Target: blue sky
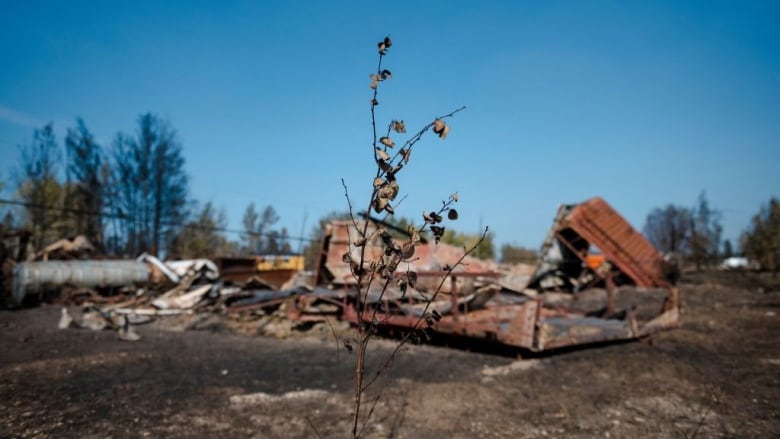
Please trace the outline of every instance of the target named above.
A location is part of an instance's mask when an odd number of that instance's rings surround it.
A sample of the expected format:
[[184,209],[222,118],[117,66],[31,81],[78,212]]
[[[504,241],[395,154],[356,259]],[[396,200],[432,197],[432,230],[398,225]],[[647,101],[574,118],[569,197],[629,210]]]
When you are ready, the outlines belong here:
[[292,234],[308,233],[320,215],[347,208],[340,179],[344,178],[355,201],[363,206],[373,177],[368,76],[376,67],[376,42],[389,33],[395,43],[384,63],[394,77],[380,86],[379,125],[402,118],[412,133],[436,116],[464,105],[468,108],[451,120],[452,132],[445,142],[431,135],[417,145],[409,167],[400,175],[401,195],[408,195],[396,212],[414,219],[456,191],[460,194],[458,231],[477,232],[482,224],[495,232],[498,241],[538,248],[559,205],[601,195],[639,229],[651,208],[671,203],[692,206],[703,189],[714,206],[722,210],[726,238],[736,239],[760,205],[780,191],[780,2],[546,1],[337,2],[61,1],[1,1],[0,39],[0,178],[8,180],[19,156],[17,145],[30,143],[33,129],[53,120],[60,139],[79,116],[105,146],[120,132],[133,132],[138,114],[151,111],[170,120],[183,142],[192,197],[225,208],[232,228],[238,228],[243,211],[250,202],[273,205]]

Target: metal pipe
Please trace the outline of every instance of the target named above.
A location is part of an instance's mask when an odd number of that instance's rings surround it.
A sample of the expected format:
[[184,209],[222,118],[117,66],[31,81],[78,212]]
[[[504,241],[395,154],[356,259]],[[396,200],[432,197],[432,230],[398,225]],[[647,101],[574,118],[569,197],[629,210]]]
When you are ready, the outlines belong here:
[[77,261],[58,261],[26,262],[17,264],[14,270],[13,283],[13,298],[16,303],[21,303],[26,295],[43,293],[47,288],[68,286],[93,288],[98,287],[116,287],[148,282],[149,278],[149,270],[144,263],[131,260],[79,260]]

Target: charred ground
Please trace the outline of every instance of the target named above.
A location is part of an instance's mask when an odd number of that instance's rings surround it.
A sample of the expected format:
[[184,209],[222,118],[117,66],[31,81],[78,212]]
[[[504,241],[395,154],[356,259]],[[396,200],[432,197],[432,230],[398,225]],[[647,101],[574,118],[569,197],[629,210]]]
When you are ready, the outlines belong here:
[[[777,437],[780,433],[780,340],[780,279],[737,273],[710,273],[686,276],[682,281],[683,327],[635,342],[597,346],[520,359],[501,353],[477,352],[431,345],[410,345],[395,361],[370,424],[363,433],[367,437],[591,437],[595,435],[625,437]],[[236,437],[344,437],[349,431],[353,367],[351,355],[323,331],[285,340],[236,334],[221,324],[202,325],[209,330],[176,331],[159,324],[138,327],[143,340],[134,343],[118,341],[115,333],[57,329],[59,306],[42,307],[0,312],[0,426],[0,436],[7,437]],[[373,351],[389,352],[395,344],[390,339],[373,343]],[[369,402],[377,393],[368,391]]]

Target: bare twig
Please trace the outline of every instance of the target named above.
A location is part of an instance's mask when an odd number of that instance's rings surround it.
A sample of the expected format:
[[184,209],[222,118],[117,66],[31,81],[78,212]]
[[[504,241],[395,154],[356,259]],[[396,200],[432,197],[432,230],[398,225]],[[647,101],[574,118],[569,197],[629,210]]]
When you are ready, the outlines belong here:
[[[417,331],[424,320],[430,306],[434,302],[444,285],[451,275],[450,270],[442,279],[430,300],[426,301],[426,306],[418,319],[413,325],[411,331],[404,335],[391,353],[386,358],[384,362],[379,366],[370,380],[365,385],[362,390],[364,391],[370,387],[383,372],[392,362],[399,351],[406,343],[414,332]],[[455,266],[461,265],[462,261],[482,243],[486,237],[489,229],[486,227],[476,244],[466,251],[457,262]]]
[[375,410],[377,404],[381,396],[381,391],[374,399],[364,422],[362,426],[358,435],[358,436],[362,436],[363,433],[368,425],[370,419]]
[[356,230],[358,230],[358,226],[353,214],[353,209],[351,199],[349,195],[348,188],[343,178],[341,180],[343,188],[344,188],[344,194],[347,201],[348,207],[348,212],[352,223]]
[[325,320],[330,329],[335,341],[337,356],[337,364],[341,363],[340,362],[340,350],[339,339],[334,328],[331,323],[330,321],[331,320],[326,318]]
[[323,437],[319,432],[315,426],[310,418],[311,417],[306,416],[305,418],[307,421],[310,427],[314,432],[316,436],[320,439],[324,438]]

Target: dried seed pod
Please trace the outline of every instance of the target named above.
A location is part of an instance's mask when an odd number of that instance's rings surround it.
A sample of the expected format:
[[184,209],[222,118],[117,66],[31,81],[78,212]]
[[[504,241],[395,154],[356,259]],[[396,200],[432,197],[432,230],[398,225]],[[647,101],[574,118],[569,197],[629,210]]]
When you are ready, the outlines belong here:
[[384,80],[390,79],[392,76],[391,72],[389,70],[385,69],[379,73],[379,79],[383,81]]
[[385,161],[380,159],[377,159],[377,164],[382,171],[387,173],[392,171],[392,166]]
[[376,189],[376,187],[380,187],[385,184],[385,180],[381,178],[375,178],[373,185]]
[[373,208],[376,213],[380,213],[385,209],[388,204],[388,203],[387,199],[378,197],[376,197],[373,202]]
[[408,282],[408,284],[413,288],[417,287],[416,286],[417,278],[417,273],[413,271],[408,271],[406,274],[406,278]]
[[388,48],[392,47],[392,42],[389,37],[388,35],[384,40],[377,43],[379,53],[382,55],[385,55]]
[[379,139],[380,143],[381,143],[386,146],[392,148],[395,146],[395,143],[391,138],[387,137],[382,137]]
[[412,227],[411,236],[411,240],[412,244],[417,244],[421,243],[421,238],[419,233],[417,229],[413,228]]
[[443,235],[446,229],[445,227],[437,226],[434,225],[430,226],[431,231],[434,235],[435,243],[439,244],[438,243]]
[[402,157],[404,162],[407,163],[409,162],[410,154],[411,154],[411,150],[403,148],[399,151],[399,152]]
[[441,133],[439,133],[439,137],[442,139],[445,139],[449,133],[450,129],[450,127],[449,125],[445,125],[445,126]]
[[442,216],[437,213],[433,211],[423,215],[425,222],[431,224],[435,224],[439,223],[443,220]]
[[459,197],[457,192],[450,195],[450,197],[454,202],[458,202]]
[[406,133],[405,125],[403,120],[399,120],[401,121],[393,121],[392,124],[392,128],[395,132],[400,133]]
[[457,220],[458,218],[458,212],[454,209],[449,209],[448,214],[448,219],[451,220]]
[[433,127],[433,132],[440,136],[439,137],[443,139],[446,138],[446,137],[449,132],[449,126],[443,121],[437,118],[434,122]]
[[389,200],[394,200],[398,193],[399,187],[396,181],[391,182],[393,183],[387,183],[380,187],[377,192],[377,196],[381,198],[385,198]]
[[405,259],[409,259],[413,257],[415,252],[415,247],[412,243],[408,242],[402,246],[401,251],[401,256]]
[[376,148],[376,151],[377,157],[383,161],[386,161],[390,159],[390,157],[385,151],[380,148]]

